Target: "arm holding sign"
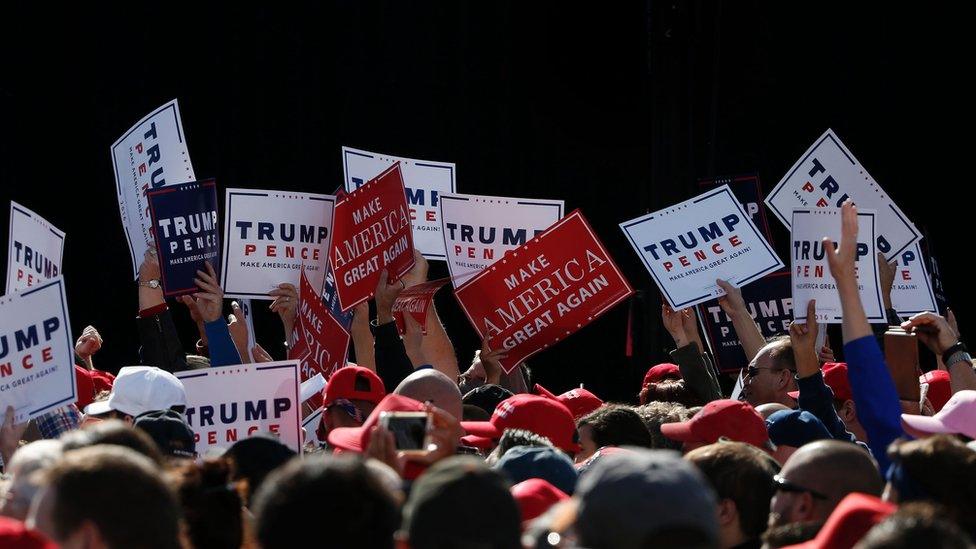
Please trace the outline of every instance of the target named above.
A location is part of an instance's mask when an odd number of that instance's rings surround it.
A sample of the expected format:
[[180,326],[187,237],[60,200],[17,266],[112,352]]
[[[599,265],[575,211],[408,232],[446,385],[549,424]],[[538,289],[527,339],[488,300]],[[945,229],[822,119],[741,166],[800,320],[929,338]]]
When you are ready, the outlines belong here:
[[853,443],[858,441],[855,436],[846,430],[846,426],[833,407],[834,394],[824,381],[823,375],[820,369],[819,358],[815,350],[819,328],[816,318],[816,300],[811,299],[808,303],[806,323],[791,322],[789,331],[797,369],[797,386],[799,390],[798,403],[800,409],[811,413],[821,421],[834,439]]
[[856,273],[856,253],[858,230],[857,208],[848,200],[842,207],[842,235],[840,245],[835,249],[831,238],[823,238],[831,274],[834,277],[842,305],[844,352],[848,365],[848,376],[859,420],[866,432],[871,451],[878,463],[882,473],[886,473],[890,462],[887,456],[887,449],[890,443],[904,434],[901,425],[901,406],[898,393],[886,366],[882,352],[873,334],[860,298]]
[[298,310],[299,298],[299,293],[295,286],[289,283],[283,283],[268,293],[275,298],[269,308],[273,312],[278,313],[283,325],[285,336],[286,346],[290,348],[294,343],[294,328]]
[[234,343],[242,363],[250,363],[248,349],[252,346],[249,337],[243,313],[237,301],[232,301],[231,306],[233,313],[228,316],[228,330]]
[[951,356],[945,357],[951,362],[944,364],[950,375],[950,384],[952,393],[968,389],[976,389],[976,373],[970,356],[961,345],[959,337],[945,318],[932,312],[925,312],[915,315],[900,326],[908,332],[916,334],[919,339],[938,357]]
[[208,261],[206,265],[206,272],[198,270],[195,282],[201,291],[194,294],[196,299],[195,306],[203,320],[207,336],[212,367],[241,364],[241,357],[232,338],[227,324],[222,317],[223,299],[223,291],[218,282],[213,268]]
[[350,331],[355,354],[356,363],[360,366],[376,372],[376,366],[374,356],[374,339],[370,329],[369,308],[368,302],[363,302],[355,307]]
[[718,299],[718,303],[722,309],[731,319],[737,336],[748,360],[752,360],[767,343],[759,327],[753,319],[744,301],[740,289],[721,279],[717,279],[716,284],[727,293]]
[[90,325],[85,327],[82,334],[76,342],[75,349],[76,354],[84,363],[89,370],[94,369],[92,357],[102,346],[103,340],[96,328]]
[[687,335],[685,328],[688,323],[685,317],[691,316],[689,310],[675,311],[666,303],[662,305],[662,319],[665,327],[676,343],[677,348],[669,354],[673,361],[677,364],[688,389],[705,403],[724,398],[717,380],[712,376],[706,356],[702,354],[699,344]]
[[901,320],[898,316],[897,311],[893,308],[891,300],[891,294],[897,269],[897,260],[890,262],[886,260],[883,253],[878,252],[877,259],[879,274],[879,280],[882,296],[882,300],[886,315],[887,323],[881,323],[871,324],[876,340],[883,351],[884,349],[885,332],[886,334],[889,325],[896,326],[901,324]]
[[[159,264],[154,251],[148,250],[139,271],[139,305],[140,311],[137,322],[141,346],[142,364],[158,367],[169,372],[179,372],[187,369],[185,354],[179,339],[173,320],[164,300],[162,287],[158,285],[160,274]],[[149,285],[154,280],[158,282],[154,289]]]
[[375,333],[374,355],[377,375],[382,379],[385,387],[397,387],[400,382],[414,371],[414,367],[407,353],[403,342],[400,337],[392,311],[393,304],[406,285],[400,281],[389,284],[387,272],[385,268],[380,275],[375,293],[375,298],[377,314]]
[[[422,344],[424,354],[429,364],[452,379],[456,379],[460,372],[454,347],[439,318],[433,298],[432,297],[427,317],[426,332]],[[413,249],[415,264],[403,277],[405,288],[427,282],[428,262],[419,250]]]

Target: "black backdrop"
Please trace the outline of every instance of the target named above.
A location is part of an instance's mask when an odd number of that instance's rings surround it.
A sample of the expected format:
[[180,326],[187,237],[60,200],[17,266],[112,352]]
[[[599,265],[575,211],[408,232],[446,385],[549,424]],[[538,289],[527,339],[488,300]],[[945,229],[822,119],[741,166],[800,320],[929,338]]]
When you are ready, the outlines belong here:
[[[972,299],[967,287],[968,207],[963,200],[968,173],[971,92],[967,92],[966,19],[948,7],[882,3],[645,0],[579,5],[563,2],[343,2],[247,5],[144,3],[69,8],[4,6],[0,29],[0,205],[13,198],[42,214],[68,233],[64,268],[74,331],[92,323],[107,339],[95,362],[110,371],[136,360],[136,297],[113,189],[109,145],[137,119],[174,96],[180,101],[191,156],[198,177],[216,177],[218,185],[330,192],[341,183],[341,144],[404,156],[457,162],[459,192],[566,199],[568,209],[582,208],[633,284],[643,291],[634,302],[635,356],[623,355],[629,305],[621,305],[574,337],[532,360],[537,379],[560,391],[581,382],[606,397],[629,400],[647,364],[664,358],[657,290],[616,227],[619,222],[692,196],[698,177],[759,171],[767,191],[824,128],[832,127],[915,222],[929,230],[943,267],[946,289],[966,325]],[[437,299],[464,366],[478,342],[448,292]],[[280,355],[280,326],[263,310],[257,318],[259,341]],[[194,330],[184,321],[184,340],[188,347]],[[6,223],[0,223],[0,242],[6,242]],[[434,264],[433,275],[447,272],[443,264]],[[787,235],[776,226],[781,246]]]

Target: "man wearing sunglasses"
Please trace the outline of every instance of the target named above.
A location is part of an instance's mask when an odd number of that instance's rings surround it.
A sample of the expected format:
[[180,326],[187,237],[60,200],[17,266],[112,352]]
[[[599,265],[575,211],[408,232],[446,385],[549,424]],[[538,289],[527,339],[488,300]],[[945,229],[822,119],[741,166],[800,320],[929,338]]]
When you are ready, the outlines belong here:
[[791,408],[796,407],[796,401],[789,397],[789,392],[796,390],[795,374],[797,369],[789,336],[784,336],[774,340],[763,347],[748,366],[747,375],[743,391],[743,395],[746,401],[755,407],[767,403],[779,403]]
[[879,496],[883,487],[881,476],[869,453],[854,444],[833,440],[821,440],[802,446],[788,459],[779,474],[774,477],[773,486],[775,491],[770,504],[769,527],[778,527],[794,523],[816,523],[825,521],[840,501],[849,493],[856,492]]

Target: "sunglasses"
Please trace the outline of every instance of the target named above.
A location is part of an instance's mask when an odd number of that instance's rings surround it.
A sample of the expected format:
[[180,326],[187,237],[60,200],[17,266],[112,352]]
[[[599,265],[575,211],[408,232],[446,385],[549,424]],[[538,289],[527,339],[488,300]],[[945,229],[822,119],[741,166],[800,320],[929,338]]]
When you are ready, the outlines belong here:
[[759,375],[759,371],[762,370],[780,371],[782,369],[771,367],[760,367],[749,365],[747,368],[747,377],[751,378]]
[[779,475],[774,475],[773,480],[774,490],[793,493],[808,493],[816,499],[826,500],[830,498],[819,492],[803,487],[791,482]]

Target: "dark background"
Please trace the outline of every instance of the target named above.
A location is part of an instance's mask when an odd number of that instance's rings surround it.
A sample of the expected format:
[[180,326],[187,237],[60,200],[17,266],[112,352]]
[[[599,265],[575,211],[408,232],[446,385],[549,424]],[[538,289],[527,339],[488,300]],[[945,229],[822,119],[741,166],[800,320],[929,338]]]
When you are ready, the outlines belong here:
[[[38,212],[68,233],[64,267],[74,330],[93,323],[106,338],[95,364],[109,371],[137,361],[136,294],[114,192],[109,145],[142,116],[171,98],[178,97],[194,168],[199,178],[216,177],[218,185],[330,192],[341,184],[341,144],[397,155],[458,163],[458,192],[565,199],[569,210],[581,207],[641,295],[530,362],[538,379],[558,392],[581,382],[605,397],[631,400],[646,367],[663,359],[668,342],[658,323],[660,295],[616,224],[695,195],[697,178],[758,171],[767,192],[823,130],[831,126],[917,225],[928,229],[943,270],[945,287],[965,331],[972,298],[967,286],[969,241],[967,192],[972,93],[964,83],[971,67],[964,16],[947,7],[918,3],[646,1],[574,4],[562,2],[340,2],[274,7],[126,3],[114,8],[91,6],[72,8],[5,6],[0,32],[0,210],[13,198]],[[437,301],[464,368],[478,341],[447,291]],[[274,316],[262,310],[257,319],[258,340],[280,357],[281,328]],[[623,355],[629,309],[634,311],[635,354]],[[182,306],[174,306],[188,349],[195,335]],[[780,248],[788,236],[773,219]],[[447,273],[443,263],[434,263],[432,277]],[[6,242],[7,223],[0,221],[0,242]]]

